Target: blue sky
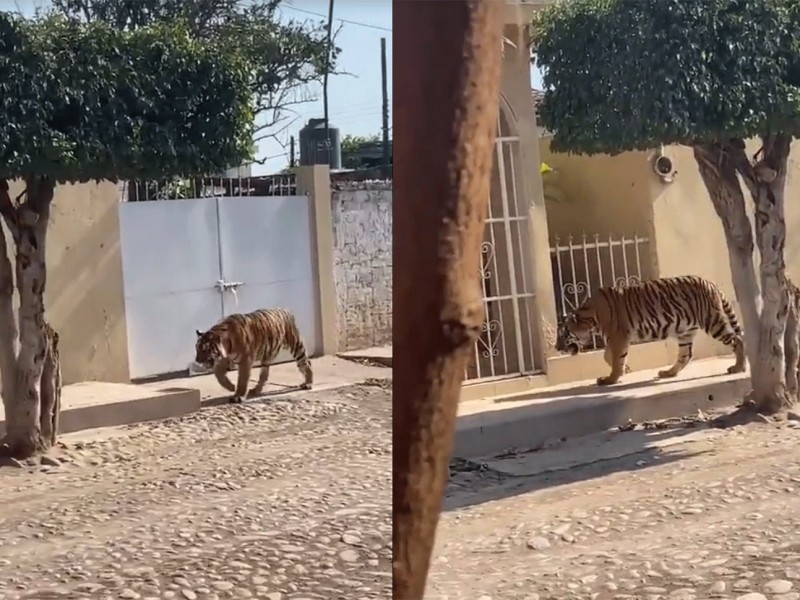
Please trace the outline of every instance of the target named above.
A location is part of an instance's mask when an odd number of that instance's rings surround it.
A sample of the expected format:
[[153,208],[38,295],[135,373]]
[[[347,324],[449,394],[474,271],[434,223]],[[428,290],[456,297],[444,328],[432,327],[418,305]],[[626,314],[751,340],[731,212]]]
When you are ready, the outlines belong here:
[[[392,94],[391,70],[392,66],[392,17],[391,2],[384,0],[335,0],[334,11],[335,27],[341,27],[336,42],[341,50],[338,61],[338,71],[349,73],[329,78],[329,118],[332,125],[339,128],[341,136],[379,134],[382,125],[381,106],[382,101],[380,51],[380,37],[387,37],[387,64],[389,76],[388,86],[390,109],[390,127],[392,120],[391,110]],[[281,11],[286,18],[317,21],[327,19],[328,0],[284,0]],[[318,85],[309,90],[318,100],[294,107],[296,120],[288,131],[279,135],[283,144],[288,143],[288,137],[292,132],[295,136],[309,118],[323,117],[322,86]],[[259,148],[259,157],[271,157],[264,166],[254,165],[254,173],[266,174],[275,172],[288,165],[288,148],[277,141],[267,140]]]

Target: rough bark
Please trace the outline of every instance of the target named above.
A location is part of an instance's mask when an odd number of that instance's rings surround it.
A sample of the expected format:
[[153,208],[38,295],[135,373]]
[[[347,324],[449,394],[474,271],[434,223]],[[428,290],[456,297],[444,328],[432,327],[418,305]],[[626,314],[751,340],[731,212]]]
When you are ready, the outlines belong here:
[[787,135],[778,134],[764,136],[762,147],[754,158],[754,162],[749,161],[742,150],[734,155],[738,171],[750,191],[755,207],[755,235],[760,254],[760,277],[762,304],[760,319],[759,360],[751,369],[753,388],[752,400],[757,410],[764,414],[774,414],[793,405],[793,399],[786,388],[786,366],[784,354],[785,332],[789,307],[784,253],[786,237],[786,229],[784,213],[784,194],[791,137]]
[[752,225],[746,211],[744,194],[737,176],[736,166],[732,154],[734,144],[699,144],[692,147],[701,177],[708,191],[716,212],[722,222],[729,255],[729,261],[734,289],[741,313],[744,332],[744,341],[746,353],[752,371],[758,365],[760,330],[761,295],[753,257],[754,241]]
[[45,450],[50,446],[50,440],[43,438],[41,428],[41,384],[45,360],[48,348],[43,297],[46,280],[45,248],[50,209],[54,190],[54,181],[32,176],[26,178],[26,200],[18,206],[14,206],[8,197],[0,199],[0,211],[14,239],[16,248],[16,284],[20,302],[19,313],[19,351],[15,364],[14,394],[9,398],[4,394],[6,410],[6,436],[4,443],[10,453],[20,459]]
[[396,103],[396,208],[394,220],[394,326],[393,452],[394,474],[393,497],[393,597],[411,600],[422,599],[448,469],[457,405],[467,357],[477,339],[483,319],[481,291],[478,278],[484,221],[488,210],[489,184],[499,99],[501,35],[504,3],[491,0],[403,0],[394,2]]

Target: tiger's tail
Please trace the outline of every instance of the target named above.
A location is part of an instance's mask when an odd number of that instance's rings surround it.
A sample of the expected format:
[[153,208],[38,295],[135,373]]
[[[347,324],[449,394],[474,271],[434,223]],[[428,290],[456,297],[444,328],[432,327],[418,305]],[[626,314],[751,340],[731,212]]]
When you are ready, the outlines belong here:
[[733,330],[739,337],[743,337],[743,333],[735,313],[730,303],[721,291],[719,293],[722,308]]

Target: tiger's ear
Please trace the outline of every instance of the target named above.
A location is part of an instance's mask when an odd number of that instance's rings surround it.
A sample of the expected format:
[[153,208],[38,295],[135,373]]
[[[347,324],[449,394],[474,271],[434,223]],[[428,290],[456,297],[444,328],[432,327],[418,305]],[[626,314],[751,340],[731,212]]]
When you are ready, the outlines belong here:
[[203,332],[202,331],[198,329],[196,332],[197,337],[201,337],[203,334]]

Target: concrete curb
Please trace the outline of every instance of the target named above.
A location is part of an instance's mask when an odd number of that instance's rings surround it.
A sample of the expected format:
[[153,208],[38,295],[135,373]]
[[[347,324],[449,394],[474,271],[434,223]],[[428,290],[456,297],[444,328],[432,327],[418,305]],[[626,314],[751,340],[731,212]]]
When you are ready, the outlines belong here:
[[579,395],[546,401],[531,401],[535,394],[516,400],[499,400],[491,404],[492,409],[459,416],[457,424],[453,455],[464,458],[484,457],[497,454],[510,447],[534,448],[549,440],[582,436],[610,429],[626,423],[629,419],[635,422],[663,419],[696,414],[697,410],[707,411],[734,406],[740,402],[750,388],[749,376],[744,375],[716,377],[711,382],[676,385],[653,385],[644,393],[634,394],[615,391],[615,387],[597,389],[596,393]]
[[[59,434],[66,434],[90,429],[119,426],[182,416],[200,410],[200,390],[185,388],[167,388],[159,390],[150,390],[147,395],[137,398],[131,398],[113,402],[80,406],[63,406],[61,414]],[[5,422],[3,418],[0,422],[0,436],[5,432]]]

